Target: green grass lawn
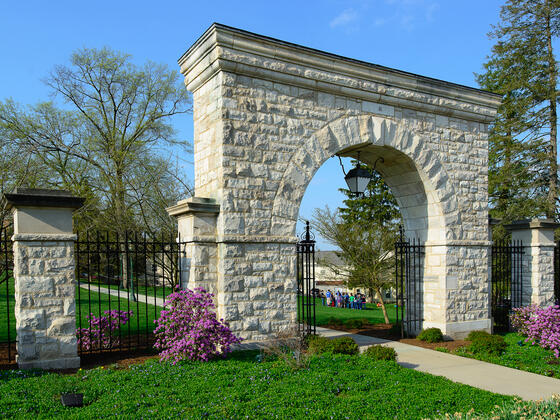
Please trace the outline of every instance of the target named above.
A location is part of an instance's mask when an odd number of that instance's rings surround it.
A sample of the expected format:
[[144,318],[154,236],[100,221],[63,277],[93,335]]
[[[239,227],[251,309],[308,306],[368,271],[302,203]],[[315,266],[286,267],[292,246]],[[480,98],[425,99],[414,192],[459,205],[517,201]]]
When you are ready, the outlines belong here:
[[[29,372],[0,371],[0,416],[4,418],[96,418],[117,416],[121,418],[324,418],[426,418],[445,413],[465,412],[473,408],[480,413],[489,413],[495,406],[510,402],[512,398],[452,382],[446,379],[403,368],[392,362],[374,361],[364,356],[340,356],[326,355],[312,357],[309,368],[293,370],[280,361],[256,362],[256,352],[241,352],[222,360],[181,364],[174,366],[154,360],[125,370],[101,369],[81,371],[74,375],[45,374]],[[60,394],[66,392],[83,392],[85,406],[81,408],[64,408],[60,402]]]
[[[317,326],[328,325],[329,318],[336,318],[344,322],[353,319],[367,319],[372,324],[385,323],[381,308],[377,308],[374,303],[367,303],[367,309],[360,310],[322,306],[321,299],[317,298],[315,302],[316,318]],[[394,304],[388,304],[386,305],[390,323],[396,323],[396,309]]]
[[[146,287],[146,286],[141,284],[140,286],[135,285],[135,294],[145,295],[153,299],[154,296],[158,298],[165,298],[174,291],[172,287],[166,285],[166,287],[159,285],[155,287],[151,286]],[[119,287],[119,285],[113,284],[109,285],[101,283],[101,284],[93,280],[90,283],[92,290],[97,290],[98,285],[102,288],[109,288],[113,290],[120,290],[123,295],[126,293],[126,290]],[[81,279],[79,284],[86,286],[88,285],[87,279]]]
[[91,300],[88,295],[88,290],[80,288],[78,297],[78,286],[76,289],[76,307],[77,327],[80,328],[80,318],[82,328],[87,328],[89,325],[87,317],[91,312],[97,317],[105,311],[110,309],[119,310],[119,302],[121,311],[132,311],[133,315],[130,319],[128,323],[121,327],[121,335],[128,335],[129,331],[132,336],[137,333],[152,332],[155,326],[153,321],[158,318],[162,308],[149,304],[150,300],[148,298],[148,305],[143,299],[136,302],[133,302],[121,297],[113,296],[102,292],[98,293],[97,288],[91,288]]
[[525,337],[517,333],[507,333],[501,334],[508,345],[506,350],[501,356],[491,355],[473,355],[465,349],[459,349],[453,354],[477,359],[500,365],[548,376],[560,378],[560,364],[550,364],[546,362],[553,360],[558,362],[551,350],[544,349],[536,345],[534,346],[529,343],[524,343]]
[[[15,322],[14,307],[15,303],[14,292],[14,279],[12,277],[8,279],[8,283],[3,282],[0,286],[0,342],[8,342],[8,316],[9,318],[10,341],[15,341]],[[6,285],[10,289],[7,291]]]
[[[130,334],[143,333],[147,330],[150,332],[153,331],[155,325],[153,320],[159,318],[159,314],[162,308],[149,304],[150,300],[148,298],[148,306],[143,299],[137,304],[121,297],[119,300],[116,296],[110,296],[105,293],[98,293],[97,288],[92,286],[91,293],[91,301],[88,297],[88,290],[80,288],[78,297],[78,288],[76,288],[76,308],[77,326],[79,329],[81,320],[81,327],[85,328],[89,326],[87,318],[90,312],[97,316],[110,308],[113,309],[119,309],[119,301],[121,310],[129,310],[133,311],[133,315],[128,323],[122,327],[121,335],[128,335],[130,327]],[[0,342],[8,342],[6,290],[6,283],[0,285]],[[14,281],[12,277],[9,282],[10,315],[10,337],[13,342],[15,338],[14,293]]]

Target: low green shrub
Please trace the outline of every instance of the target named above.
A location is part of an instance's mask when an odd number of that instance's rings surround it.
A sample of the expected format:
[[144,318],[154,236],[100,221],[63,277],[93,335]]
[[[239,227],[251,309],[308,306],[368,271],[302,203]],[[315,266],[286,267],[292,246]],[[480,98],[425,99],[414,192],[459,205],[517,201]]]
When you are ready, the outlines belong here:
[[316,335],[313,335],[308,337],[308,352],[314,354],[318,354],[327,353],[331,351],[332,347],[331,340],[325,337],[320,336]]
[[364,324],[362,319],[349,319],[344,323],[345,327],[352,329],[357,329],[362,328]]
[[308,341],[308,352],[314,354],[332,353],[335,354],[346,354],[350,355],[357,354],[359,350],[358,346],[352,338],[348,337],[339,337],[334,339],[330,339],[320,336],[311,336]]
[[448,348],[444,347],[437,347],[433,350],[445,353],[450,353],[450,350]]
[[469,346],[469,351],[474,354],[496,355],[498,356],[502,354],[506,349],[507,345],[503,337],[496,335],[492,335],[484,336],[482,335],[477,337],[473,340]]
[[484,414],[476,413],[474,408],[465,413],[444,414],[446,415],[436,417],[436,419],[449,420],[462,420],[466,419],[470,420],[495,419],[551,419],[560,419],[560,395],[553,395],[549,400],[529,401],[524,401],[517,398],[511,401],[495,406],[491,413]]
[[438,328],[429,328],[421,331],[419,335],[418,334],[417,339],[430,343],[442,342],[443,340],[443,335],[440,329]]
[[379,360],[396,361],[397,353],[393,348],[389,347],[384,347],[380,345],[373,345],[365,350],[364,354],[369,357],[375,360]]
[[474,331],[471,331],[466,338],[467,341],[472,341],[480,337],[487,337],[491,335],[487,332],[482,330],[478,330]]
[[359,348],[356,342],[352,338],[348,337],[339,337],[332,340],[332,354],[340,354],[353,355],[359,353]]
[[327,325],[343,325],[344,323],[344,321],[336,317],[330,316],[327,320]]

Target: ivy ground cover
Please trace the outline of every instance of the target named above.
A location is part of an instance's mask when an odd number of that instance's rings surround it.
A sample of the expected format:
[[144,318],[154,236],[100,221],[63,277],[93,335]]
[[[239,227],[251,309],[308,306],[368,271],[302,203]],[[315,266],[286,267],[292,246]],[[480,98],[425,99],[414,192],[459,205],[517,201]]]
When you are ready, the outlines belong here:
[[518,333],[506,333],[503,336],[507,345],[505,352],[501,356],[493,355],[484,355],[482,354],[474,355],[469,352],[467,348],[459,348],[452,353],[460,356],[473,358],[484,361],[517,369],[548,376],[560,378],[560,365],[554,355],[553,351],[541,348],[537,345],[532,345],[526,342],[524,336]]
[[[490,413],[495,406],[510,402],[512,398],[492,393],[452,382],[446,379],[403,368],[393,362],[375,361],[363,356],[322,355],[313,357],[308,368],[293,370],[278,360],[258,362],[256,352],[235,353],[226,359],[207,362],[190,362],[173,365],[155,360],[123,370],[100,368],[65,376],[57,374],[33,374],[14,371],[0,372],[0,417],[33,418],[97,418],[109,416],[123,418],[368,418],[432,418],[444,413],[466,412],[473,408],[479,413]],[[84,394],[84,408],[61,407],[60,394],[66,392],[80,392]]]

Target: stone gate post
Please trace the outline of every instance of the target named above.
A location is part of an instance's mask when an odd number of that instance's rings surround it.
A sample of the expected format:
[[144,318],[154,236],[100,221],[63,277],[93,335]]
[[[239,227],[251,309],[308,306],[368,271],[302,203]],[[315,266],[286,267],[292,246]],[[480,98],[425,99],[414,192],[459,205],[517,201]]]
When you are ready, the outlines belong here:
[[560,224],[557,223],[550,219],[532,219],[517,221],[505,226],[512,233],[512,240],[521,240],[524,246],[522,288],[522,305],[538,304],[541,308],[554,304],[554,250],[555,246],[554,237],[554,231]]
[[185,257],[181,275],[181,286],[192,290],[197,287],[201,287],[212,293],[217,294],[216,284],[217,280],[217,251],[216,228],[217,217],[219,213],[220,207],[213,199],[193,197],[179,202],[174,206],[167,208],[168,214],[177,218],[179,238],[181,242],[185,244]]
[[74,246],[76,236],[73,232],[72,212],[83,205],[84,199],[72,196],[68,191],[62,191],[27,189],[16,189],[14,194],[5,194],[4,205],[13,212],[14,224],[13,249],[14,253],[15,311],[17,342],[17,360],[19,368],[24,369],[38,368],[47,369],[62,369],[79,367],[80,361],[77,351],[75,301],[76,292]]

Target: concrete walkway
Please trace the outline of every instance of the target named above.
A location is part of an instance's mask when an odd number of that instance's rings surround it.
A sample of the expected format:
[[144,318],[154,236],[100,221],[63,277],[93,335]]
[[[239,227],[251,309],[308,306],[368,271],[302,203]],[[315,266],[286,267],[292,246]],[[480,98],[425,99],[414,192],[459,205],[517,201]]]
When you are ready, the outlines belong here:
[[[104,287],[99,287],[96,285],[91,285],[91,292],[94,293],[100,292],[105,294],[109,294],[112,296],[119,297],[123,299],[127,299],[127,291],[112,289]],[[161,298],[152,296],[146,296],[142,294],[136,293],[137,300],[141,303],[147,303],[154,306],[163,307],[165,300]],[[88,284],[81,283],[79,288],[83,289],[88,290]]]
[[440,352],[398,342],[317,327],[317,333],[327,337],[349,336],[355,340],[360,347],[361,352],[371,345],[378,344],[394,348],[397,353],[398,364],[404,367],[448,378],[453,381],[497,393],[509,395],[516,395],[526,400],[548,399],[554,394],[560,394],[560,380],[532,373]]

